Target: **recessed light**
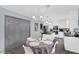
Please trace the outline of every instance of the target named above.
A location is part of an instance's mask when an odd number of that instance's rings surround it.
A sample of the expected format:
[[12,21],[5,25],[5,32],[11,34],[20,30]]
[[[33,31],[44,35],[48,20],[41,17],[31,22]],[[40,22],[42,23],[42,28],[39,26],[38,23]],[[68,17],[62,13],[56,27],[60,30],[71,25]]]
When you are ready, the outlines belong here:
[[34,19],[37,17],[33,16],[31,17]]
[[43,16],[40,16],[40,18],[43,18]]

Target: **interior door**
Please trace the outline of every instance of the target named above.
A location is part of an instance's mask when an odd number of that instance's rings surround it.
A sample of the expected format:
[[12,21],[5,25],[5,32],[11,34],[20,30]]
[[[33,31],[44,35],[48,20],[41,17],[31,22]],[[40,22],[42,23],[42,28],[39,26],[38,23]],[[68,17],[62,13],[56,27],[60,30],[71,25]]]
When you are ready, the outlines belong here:
[[21,45],[22,44],[26,42],[26,38],[30,36],[30,21],[17,18],[8,16],[5,16],[5,46],[6,50],[9,50],[16,47]]

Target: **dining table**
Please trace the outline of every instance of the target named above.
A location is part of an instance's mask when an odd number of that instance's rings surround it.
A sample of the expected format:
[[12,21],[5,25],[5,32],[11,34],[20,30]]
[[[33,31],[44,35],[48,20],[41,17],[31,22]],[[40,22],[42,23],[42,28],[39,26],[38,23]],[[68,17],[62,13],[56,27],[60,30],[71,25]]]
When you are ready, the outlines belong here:
[[30,41],[32,40],[26,42],[26,44],[30,47],[31,47],[34,53],[37,54],[50,54],[50,53],[52,50],[54,43],[53,45],[53,41],[49,40],[38,40],[34,41],[36,40],[32,41],[34,40]]

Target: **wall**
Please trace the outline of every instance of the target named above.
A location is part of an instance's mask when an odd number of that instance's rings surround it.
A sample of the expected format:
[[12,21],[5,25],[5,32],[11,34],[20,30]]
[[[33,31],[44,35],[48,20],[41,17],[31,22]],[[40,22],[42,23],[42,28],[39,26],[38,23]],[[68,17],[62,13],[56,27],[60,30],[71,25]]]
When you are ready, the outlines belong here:
[[56,25],[58,25],[59,28],[65,28],[66,26],[66,19],[62,18],[63,19],[56,20],[52,22],[53,26]]
[[[39,38],[40,32],[39,34],[40,30],[40,24],[43,23],[43,22],[39,20],[39,18],[36,19],[38,20],[34,20],[34,18],[31,23],[31,37],[37,39]],[[38,30],[36,31],[34,30],[35,26],[35,25],[33,24],[38,23]]]
[[4,51],[5,43],[4,45],[5,39],[4,41],[5,37],[4,34],[5,36],[4,32],[5,34],[4,29],[4,19],[3,21],[4,17],[2,13],[1,15],[2,12],[0,12],[0,53],[4,53]]
[[74,28],[78,28],[78,10],[74,10],[76,11],[73,11],[69,14],[67,18],[68,22],[68,25],[72,32]]
[[79,27],[79,8],[78,10],[78,29]]

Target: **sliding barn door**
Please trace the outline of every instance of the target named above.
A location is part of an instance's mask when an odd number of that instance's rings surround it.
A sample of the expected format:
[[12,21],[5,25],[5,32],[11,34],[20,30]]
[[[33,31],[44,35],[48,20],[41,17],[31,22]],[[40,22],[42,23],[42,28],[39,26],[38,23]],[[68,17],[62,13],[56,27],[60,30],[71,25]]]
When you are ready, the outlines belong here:
[[17,18],[8,16],[5,16],[5,49],[8,50],[12,49],[13,48],[17,47],[26,42],[26,38],[30,36],[30,21]]

